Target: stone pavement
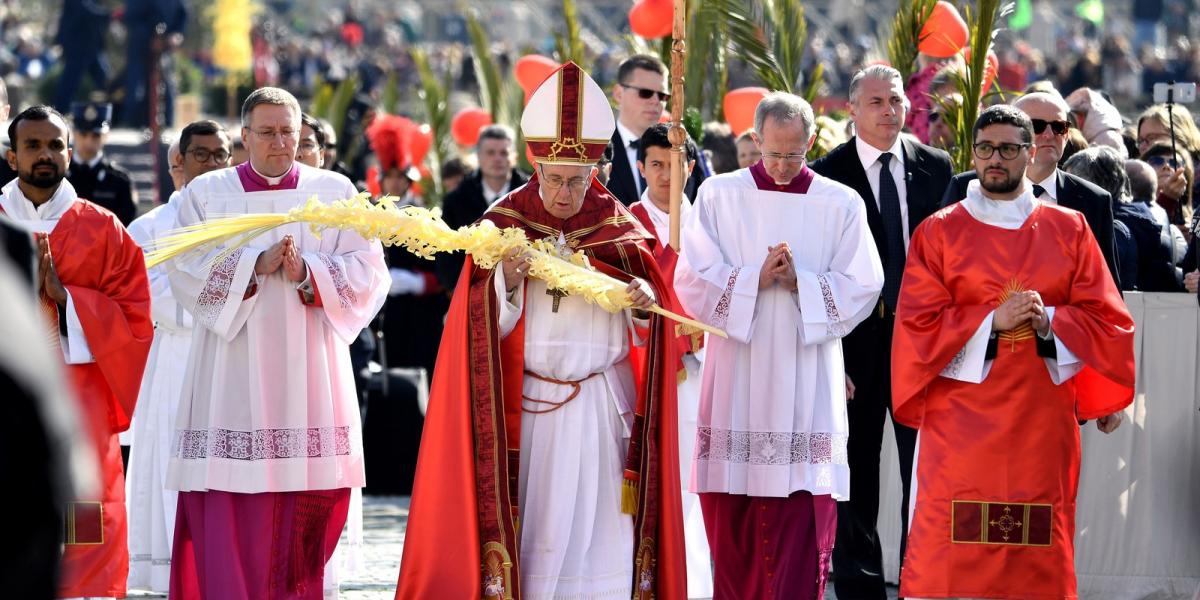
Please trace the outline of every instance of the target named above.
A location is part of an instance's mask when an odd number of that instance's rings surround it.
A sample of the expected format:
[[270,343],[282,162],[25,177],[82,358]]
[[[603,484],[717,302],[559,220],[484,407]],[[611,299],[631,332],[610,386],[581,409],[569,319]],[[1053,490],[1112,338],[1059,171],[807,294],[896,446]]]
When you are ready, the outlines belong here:
[[[340,600],[392,600],[394,596],[406,525],[408,519],[409,497],[364,496],[364,571],[345,578],[340,583]],[[165,596],[130,590],[129,598],[165,598]],[[896,598],[896,588],[890,586],[887,593],[890,599]],[[836,600],[835,596],[830,588],[826,594],[826,600]]]

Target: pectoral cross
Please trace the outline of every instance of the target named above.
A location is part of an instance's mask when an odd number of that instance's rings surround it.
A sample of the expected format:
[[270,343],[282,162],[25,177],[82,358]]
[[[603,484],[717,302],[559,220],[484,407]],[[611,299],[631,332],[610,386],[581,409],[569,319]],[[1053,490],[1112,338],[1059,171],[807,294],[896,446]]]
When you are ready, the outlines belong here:
[[551,289],[547,288],[546,294],[553,297],[552,312],[554,313],[558,313],[560,307],[561,299],[567,296],[567,293],[558,289]]

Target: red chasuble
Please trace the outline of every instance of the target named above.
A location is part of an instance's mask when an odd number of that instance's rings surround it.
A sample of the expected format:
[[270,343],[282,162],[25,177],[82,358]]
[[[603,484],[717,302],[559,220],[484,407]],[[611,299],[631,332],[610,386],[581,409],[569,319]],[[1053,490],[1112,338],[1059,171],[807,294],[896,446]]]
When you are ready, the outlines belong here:
[[[664,280],[667,284],[666,296],[662,300],[662,305],[676,314],[689,316],[676,296],[673,285],[675,271],[678,260],[678,254],[669,244],[668,240],[659,240],[655,237],[647,241],[652,249],[652,253]],[[677,365],[680,381],[687,375],[682,362],[682,357],[689,352],[698,352],[703,346],[704,339],[703,332],[697,331],[678,323],[667,323],[675,338],[675,348],[678,358]],[[653,232],[655,227],[646,209],[640,201],[628,209],[648,231]],[[640,353],[643,349],[639,347],[631,347],[630,353]],[[642,202],[651,202],[647,199]]]
[[[68,503],[65,514],[64,550],[59,597],[102,596],[124,597],[129,564],[122,459],[116,434],[129,427],[153,335],[149,286],[142,252],[113,214],[81,199],[66,211],[48,237],[58,277],[71,296],[95,362],[71,365],[65,367],[101,465],[101,496]],[[39,298],[54,340],[58,340],[59,320],[57,305],[44,294]]]
[[[920,430],[915,505],[902,576],[902,597],[1076,598],[1073,543],[1080,454],[1079,419],[1092,419],[1120,411],[1132,401],[1135,379],[1132,322],[1089,229],[1081,214],[1054,206],[1038,205],[1019,230],[1007,230],[977,221],[960,202],[937,213],[918,226],[911,243],[897,313],[892,356],[894,414],[897,421]],[[1036,333],[1027,325],[999,335],[995,359],[983,383],[973,384],[938,376],[954,361],[986,316],[1012,292],[1037,290],[1047,307],[1055,307],[1052,332],[1085,366],[1060,386],[1052,383],[1046,361],[1037,353]]]
[[[499,339],[497,303],[492,270],[479,269],[467,260],[447,317],[424,428],[396,599],[521,599],[517,497],[524,351],[523,319],[505,339]],[[635,557],[611,557],[634,561],[634,599],[673,599],[686,597],[678,455],[676,400],[676,357],[673,351],[673,323],[652,314],[646,351],[639,360],[631,354],[638,391],[634,426],[625,468],[626,484],[637,490],[634,520]],[[661,274],[646,240],[654,239],[599,183],[593,183],[578,214],[564,221],[545,212],[535,178],[490,209],[484,216],[500,227],[520,227],[531,240],[564,236],[572,249],[585,251],[594,267],[625,282],[636,276],[648,282],[661,299],[671,287]]]

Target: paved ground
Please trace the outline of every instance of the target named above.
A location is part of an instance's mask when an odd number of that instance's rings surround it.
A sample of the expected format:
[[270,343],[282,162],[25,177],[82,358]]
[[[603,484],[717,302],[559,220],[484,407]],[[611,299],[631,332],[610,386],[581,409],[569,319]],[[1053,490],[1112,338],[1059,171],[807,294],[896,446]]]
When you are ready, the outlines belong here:
[[[409,497],[364,497],[364,525],[365,545],[364,552],[365,570],[341,582],[339,599],[344,600],[393,600],[405,531],[408,518]],[[165,598],[165,596],[131,591],[130,598]],[[896,599],[896,588],[889,588],[889,598]],[[826,600],[836,600],[830,589],[826,595]]]

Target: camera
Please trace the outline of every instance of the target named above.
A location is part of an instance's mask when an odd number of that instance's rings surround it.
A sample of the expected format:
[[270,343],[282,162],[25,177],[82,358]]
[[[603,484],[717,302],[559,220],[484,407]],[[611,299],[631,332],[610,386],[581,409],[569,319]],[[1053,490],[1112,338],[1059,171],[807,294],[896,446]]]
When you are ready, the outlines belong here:
[[1153,101],[1155,104],[1172,103],[1194,103],[1196,99],[1196,91],[1197,85],[1193,82],[1172,82],[1170,83],[1156,83],[1153,87]]

